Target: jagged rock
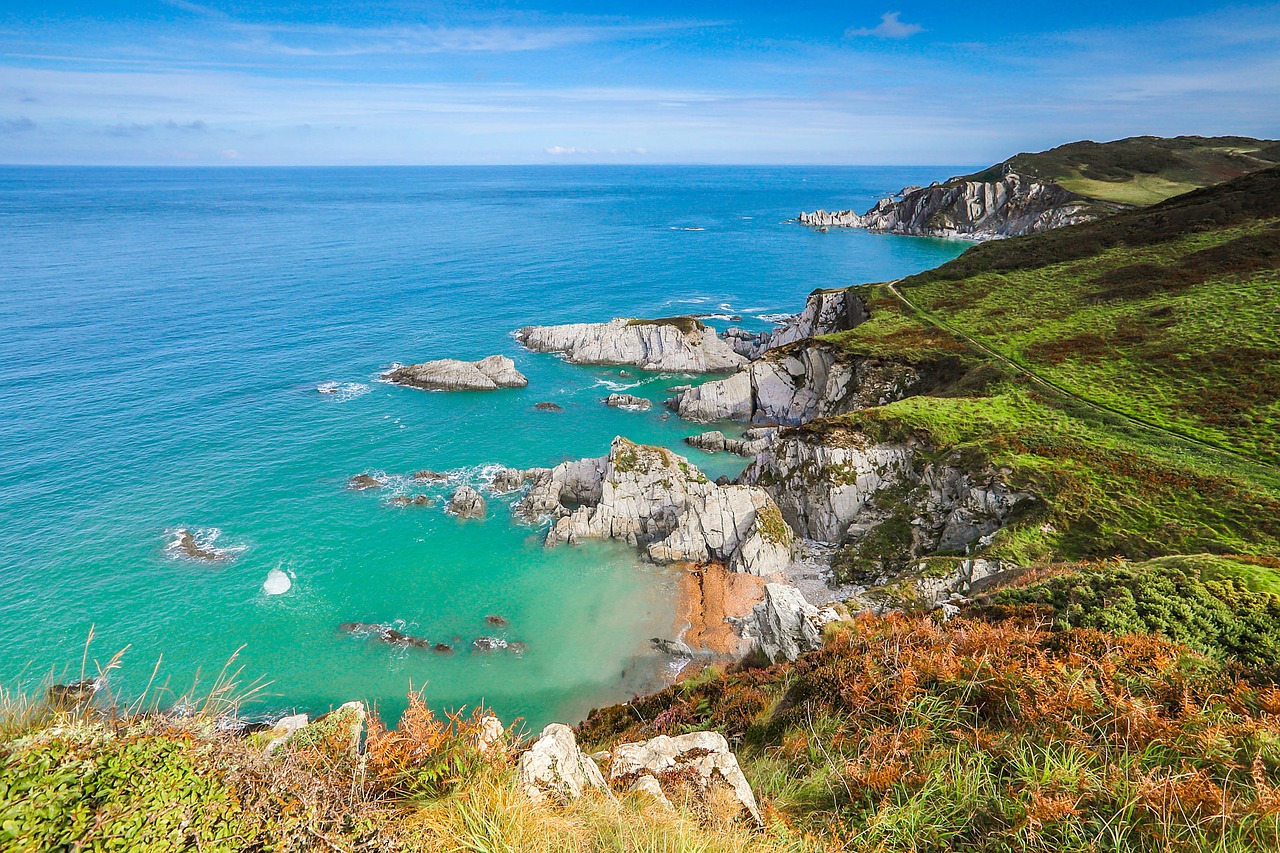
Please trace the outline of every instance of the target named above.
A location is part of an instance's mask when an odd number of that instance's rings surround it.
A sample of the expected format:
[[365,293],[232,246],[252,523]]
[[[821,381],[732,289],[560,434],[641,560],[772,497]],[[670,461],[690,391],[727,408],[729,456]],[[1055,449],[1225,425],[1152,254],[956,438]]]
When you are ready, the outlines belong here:
[[652,408],[652,401],[645,398],[629,394],[613,393],[608,396],[604,401],[607,406],[639,411],[646,411]]
[[912,449],[902,443],[874,444],[854,430],[832,429],[823,434],[796,434],[787,436],[762,449],[743,473],[742,482],[764,487],[774,499],[786,520],[802,537],[829,542],[841,542],[864,506],[881,490],[914,478]]
[[637,445],[619,436],[613,441],[608,457],[563,464],[535,482],[521,509],[528,518],[532,508],[557,518],[547,535],[547,545],[590,538],[620,539],[644,548],[648,556],[656,562],[719,560],[734,570],[766,575],[790,565],[795,537],[767,493],[759,487],[715,485],[683,458],[663,448]]
[[443,359],[399,367],[384,373],[383,378],[396,384],[427,390],[495,390],[499,388],[522,387],[527,386],[528,381],[515,367],[512,359],[498,354],[473,362],[469,362],[452,359]]
[[743,630],[744,643],[757,649],[771,661],[784,660],[795,661],[802,653],[822,647],[822,631],[826,624],[841,619],[840,614],[832,608],[819,608],[809,603],[797,588],[782,584],[766,583],[764,599],[756,605]]
[[560,723],[552,723],[544,728],[538,740],[519,759],[517,769],[519,784],[531,800],[538,802],[550,800],[563,804],[579,797],[591,787],[607,793],[608,787],[599,769],[591,758],[583,754],[578,747],[572,729]]
[[528,478],[528,472],[518,469],[502,468],[495,472],[490,481],[490,490],[495,493],[507,493],[518,490],[524,486]]
[[689,436],[684,439],[685,443],[698,449],[708,452],[720,452],[724,450],[726,437],[721,431],[710,431],[699,435]]
[[676,393],[688,390],[693,386],[689,384],[681,384],[679,385],[671,386],[667,388],[667,392]]
[[830,290],[816,290],[808,296],[804,310],[790,319],[781,327],[765,335],[760,342],[759,349],[763,352],[793,343],[800,340],[851,329],[866,321],[870,314],[860,296],[850,288]]
[[702,793],[714,786],[725,786],[732,791],[742,807],[759,826],[763,824],[754,795],[723,735],[710,731],[698,731],[674,737],[661,735],[644,742],[623,744],[613,749],[609,769],[609,782],[634,788],[640,778],[649,777],[660,783],[663,779],[691,781]]
[[764,428],[747,430],[740,439],[726,437],[721,431],[713,431],[684,438],[686,444],[711,453],[725,451],[742,456],[754,456],[772,443],[777,433],[776,429]]
[[347,483],[348,489],[357,491],[385,487],[386,479],[365,473],[352,476]]
[[748,359],[755,359],[762,353],[764,343],[770,338],[768,333],[757,333],[734,327],[731,327],[720,333],[720,337],[727,342],[738,353]]
[[564,411],[561,406],[553,402],[545,401],[534,404],[533,408],[539,411],[556,412],[560,412]]
[[697,319],[683,317],[657,320],[616,319],[606,323],[583,323],[554,326],[535,326],[522,328],[515,335],[517,340],[532,351],[563,353],[567,361],[580,364],[625,364],[651,370],[706,372],[730,371],[742,366],[747,360],[718,337],[712,329]]
[[465,484],[458,487],[450,498],[447,511],[459,518],[484,518],[487,512],[487,506],[483,497],[471,487]]
[[448,475],[446,474],[427,469],[423,469],[413,474],[413,480],[423,482],[443,482],[448,480]]
[[726,379],[708,382],[676,395],[667,403],[684,419],[703,422],[728,419],[765,424],[797,425],[818,418],[846,413],[895,401],[922,389],[922,376],[915,367],[875,359],[847,357],[825,344],[809,343],[772,351]]
[[903,192],[900,199],[885,198],[861,217],[852,211],[801,213],[798,221],[803,225],[827,227],[860,227],[876,231],[924,236],[990,239],[1043,232],[1051,229],[1095,220],[1121,208],[1083,198],[1056,184],[1019,174],[1006,163],[999,173],[981,181],[975,176],[955,178],[939,184]]

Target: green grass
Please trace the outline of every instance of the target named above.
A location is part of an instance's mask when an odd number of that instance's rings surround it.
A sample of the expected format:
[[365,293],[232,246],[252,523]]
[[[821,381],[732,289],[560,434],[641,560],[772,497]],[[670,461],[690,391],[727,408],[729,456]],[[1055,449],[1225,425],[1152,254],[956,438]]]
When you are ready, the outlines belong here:
[[[946,323],[1079,396],[1199,440],[1246,454],[1271,465],[1280,460],[1280,358],[1280,247],[1268,257],[1258,243],[1280,244],[1280,220],[1272,220],[1198,233],[1152,246],[1118,246],[1084,259],[1026,269],[979,273],[957,281],[921,282],[904,291],[913,302]],[[1222,274],[1199,269],[1195,258],[1221,258]],[[1240,252],[1239,272],[1230,272],[1232,252]]]
[[1202,184],[1189,181],[1175,181],[1156,175],[1135,175],[1127,180],[1121,181],[1098,180],[1081,177],[1064,177],[1055,181],[1062,187],[1083,197],[1132,206],[1147,206],[1198,188]]

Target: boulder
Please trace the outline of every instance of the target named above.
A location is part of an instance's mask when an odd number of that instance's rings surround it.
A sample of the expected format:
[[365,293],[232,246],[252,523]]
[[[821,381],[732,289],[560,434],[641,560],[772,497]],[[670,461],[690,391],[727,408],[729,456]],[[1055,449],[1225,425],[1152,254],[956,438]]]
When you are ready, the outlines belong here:
[[651,643],[656,650],[662,653],[677,658],[690,659],[694,657],[692,649],[684,642],[680,640],[660,638],[655,637],[651,639]]
[[303,713],[283,717],[275,722],[264,734],[265,745],[264,750],[267,754],[271,754],[282,746],[297,732],[308,724],[309,718],[307,714]]
[[384,379],[399,385],[427,390],[495,390],[499,388],[523,387],[528,384],[527,379],[515,369],[514,362],[508,357],[495,355],[473,362],[469,362],[452,359],[443,359],[394,368],[382,375]]
[[413,480],[423,482],[444,482],[448,480],[448,475],[443,473],[434,471],[429,469],[423,469],[413,474]]
[[531,351],[562,353],[567,361],[579,364],[615,364],[630,365],[650,370],[702,372],[727,372],[742,366],[748,361],[701,321],[686,316],[653,320],[621,318],[607,322],[525,327],[516,332],[515,338]]
[[389,504],[393,506],[404,507],[412,506],[425,507],[429,507],[434,505],[434,501],[427,495],[397,495],[390,499]]
[[538,802],[552,801],[563,804],[579,797],[592,787],[608,794],[608,788],[600,771],[592,759],[582,753],[578,746],[572,729],[560,723],[552,723],[544,728],[538,740],[519,758],[517,769],[519,784],[531,800]]
[[459,518],[484,518],[487,513],[487,506],[483,497],[471,487],[465,484],[458,487],[451,497],[447,507],[447,511]]
[[522,470],[510,468],[500,468],[492,477],[490,483],[490,490],[495,493],[508,493],[522,488],[527,480],[527,473]]
[[646,411],[652,408],[652,401],[642,397],[628,394],[615,393],[609,395],[604,401],[607,406],[637,411]]
[[[714,786],[722,786],[731,790],[744,811],[759,825],[764,825],[754,795],[723,735],[710,731],[698,731],[674,737],[662,735],[647,741],[620,745],[613,750],[609,768],[609,781],[614,784],[634,789],[638,780],[647,776],[657,782],[661,794],[661,781],[688,781],[704,794]],[[646,783],[642,789],[652,793],[652,787]]]
[[784,660],[795,661],[801,654],[821,647],[823,630],[826,625],[843,617],[833,608],[819,608],[809,603],[798,588],[782,584],[770,583],[765,585],[765,598],[756,605],[743,630],[744,641],[758,650],[770,661]]

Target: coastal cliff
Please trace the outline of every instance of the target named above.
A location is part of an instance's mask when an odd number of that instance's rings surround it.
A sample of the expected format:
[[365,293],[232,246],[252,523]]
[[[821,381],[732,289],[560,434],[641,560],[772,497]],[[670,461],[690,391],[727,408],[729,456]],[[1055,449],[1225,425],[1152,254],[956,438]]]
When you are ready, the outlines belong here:
[[984,240],[1038,233],[1056,228],[1095,220],[1122,208],[1086,199],[1055,184],[1034,179],[1006,167],[1003,174],[991,180],[954,179],[928,187],[906,190],[897,198],[884,198],[862,216],[851,210],[830,213],[821,210],[798,215],[800,224],[815,227],[846,227],[908,235]]
[[853,210],[802,212],[798,223],[815,228],[861,228],[886,233],[981,240],[1033,234],[1100,219],[1123,210],[1156,203],[1179,194],[1272,167],[1280,162],[1280,146],[1273,141],[1241,137],[1209,137],[1187,136],[1164,138],[1145,136],[1100,143],[1084,140],[1041,152],[1019,154],[982,171],[922,187],[910,187],[880,201],[862,215]]

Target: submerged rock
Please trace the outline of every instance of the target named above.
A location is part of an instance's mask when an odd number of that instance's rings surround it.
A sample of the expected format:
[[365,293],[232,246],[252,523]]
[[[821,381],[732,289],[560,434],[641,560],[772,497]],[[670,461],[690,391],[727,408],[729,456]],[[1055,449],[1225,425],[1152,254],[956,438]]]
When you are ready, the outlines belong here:
[[694,318],[676,317],[653,320],[620,318],[606,323],[583,323],[552,326],[533,326],[520,329],[515,335],[517,340],[532,351],[562,353],[569,362],[581,364],[624,364],[651,370],[702,372],[732,371],[746,363],[746,359],[715,334],[714,330]]
[[528,380],[516,369],[512,360],[506,356],[495,355],[473,362],[467,362],[454,359],[443,359],[395,368],[385,373],[383,378],[396,384],[427,390],[495,390],[499,388],[526,387]]
[[572,729],[560,723],[552,723],[544,728],[538,740],[520,757],[517,767],[519,784],[530,799],[536,802],[552,801],[563,804],[579,797],[592,788],[608,793],[608,786],[594,761],[579,749]]
[[232,556],[234,549],[220,549],[213,546],[212,542],[218,538],[221,532],[216,529],[204,530],[199,537],[193,530],[181,528],[173,532],[173,538],[164,550],[171,555],[189,559],[211,562],[223,560]]
[[556,412],[562,412],[564,411],[563,407],[553,402],[543,401],[535,404],[533,408],[539,411]]
[[605,404],[611,407],[621,408],[638,411],[649,411],[652,407],[652,401],[645,398],[629,394],[613,393],[604,400]]
[[387,625],[376,623],[347,622],[340,625],[338,630],[358,636],[373,636],[387,644],[401,647],[428,648],[432,646],[429,640],[409,635]]
[[358,491],[379,488],[386,485],[387,479],[364,473],[353,476],[347,482],[347,489]]
[[487,513],[487,506],[483,497],[471,487],[465,484],[458,487],[451,497],[447,508],[448,512],[459,518],[484,518]]
[[473,648],[478,651],[491,651],[507,649],[509,644],[506,640],[494,637],[479,637],[473,641]]
[[485,622],[490,625],[497,627],[506,627],[509,625],[509,621],[504,617],[496,615],[487,615],[485,618]]
[[448,480],[448,475],[428,469],[424,469],[413,473],[413,480],[421,482],[443,482]]
[[426,495],[399,495],[390,499],[389,504],[394,506],[401,507],[415,506],[422,507],[429,507],[434,505],[433,499]]

